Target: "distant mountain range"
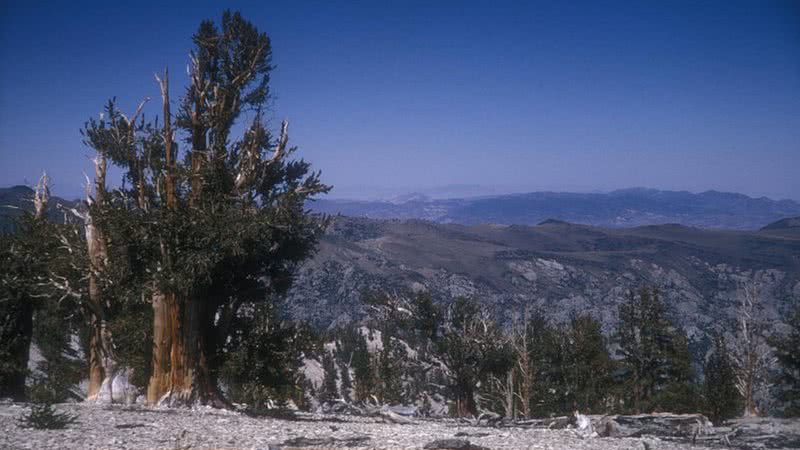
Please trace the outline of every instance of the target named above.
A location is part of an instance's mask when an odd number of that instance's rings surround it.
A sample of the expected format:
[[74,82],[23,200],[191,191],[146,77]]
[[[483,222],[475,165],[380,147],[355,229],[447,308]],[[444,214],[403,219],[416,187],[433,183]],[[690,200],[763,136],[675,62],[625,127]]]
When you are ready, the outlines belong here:
[[800,216],[800,203],[790,200],[773,200],[765,197],[753,198],[742,194],[711,191],[696,194],[685,191],[667,191],[639,188],[633,188],[604,193],[538,192],[452,199],[432,198],[422,194],[410,194],[383,201],[371,201],[338,199],[334,200],[322,199],[308,204],[311,209],[328,214],[379,219],[422,219],[438,223],[480,224],[484,223],[534,225],[548,219],[605,227],[626,227],[672,223],[696,227],[753,230],[787,217]]
[[[15,217],[19,216],[23,210],[33,211],[33,200],[34,190],[26,186],[18,185],[7,188],[0,188],[0,232],[7,232],[12,230]],[[79,202],[75,201],[65,200],[56,196],[52,196],[48,204],[48,214],[51,219],[57,222],[63,222],[64,211],[59,209],[59,205],[69,208],[73,207]]]
[[[766,197],[754,198],[742,194],[711,191],[700,193],[634,188],[601,193],[538,192],[455,198],[442,198],[439,194],[450,192],[466,193],[465,188],[398,195],[382,200],[319,199],[307,205],[315,211],[332,215],[378,219],[420,219],[437,223],[523,225],[535,225],[547,220],[560,220],[565,222],[615,228],[665,224],[677,224],[702,228],[745,230],[755,230],[780,220],[800,216],[800,203],[792,200],[774,200]],[[20,208],[32,209],[33,189],[21,185],[0,189],[0,230],[7,229],[12,217],[20,213]],[[56,205],[74,206],[76,201],[53,197],[50,203],[50,215],[59,220],[63,214]]]

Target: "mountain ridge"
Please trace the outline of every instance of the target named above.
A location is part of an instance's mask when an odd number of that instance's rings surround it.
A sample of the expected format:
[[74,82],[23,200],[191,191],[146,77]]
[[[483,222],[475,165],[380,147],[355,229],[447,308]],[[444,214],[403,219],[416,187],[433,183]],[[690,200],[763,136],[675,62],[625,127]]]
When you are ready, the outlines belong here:
[[384,201],[333,199],[319,199],[308,204],[309,209],[327,214],[380,219],[423,219],[438,223],[478,224],[483,223],[512,224],[536,224],[548,219],[614,228],[671,223],[708,228],[756,230],[776,221],[789,217],[800,216],[800,203],[790,200],[773,200],[766,197],[753,198],[743,194],[710,190],[699,193],[684,191],[669,191],[644,188],[627,188],[604,193],[578,193],[545,191],[462,198],[439,199],[427,197],[421,194],[411,194]]

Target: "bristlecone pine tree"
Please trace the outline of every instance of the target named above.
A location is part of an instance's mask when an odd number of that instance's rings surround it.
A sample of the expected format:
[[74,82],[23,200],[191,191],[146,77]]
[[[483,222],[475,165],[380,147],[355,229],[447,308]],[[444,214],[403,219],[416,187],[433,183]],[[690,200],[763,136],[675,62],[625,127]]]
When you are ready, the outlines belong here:
[[458,298],[450,305],[443,328],[442,337],[437,342],[439,356],[449,369],[448,380],[450,394],[454,401],[454,415],[461,417],[478,415],[476,396],[477,386],[486,386],[492,376],[505,376],[512,367],[511,352],[505,345],[499,327],[479,306],[476,302],[465,298]]
[[[217,388],[218,371],[225,359],[224,347],[235,317],[243,304],[264,301],[289,287],[294,267],[311,254],[326,221],[306,211],[305,202],[329,190],[305,161],[290,158],[296,149],[288,147],[288,122],[282,124],[279,136],[275,139],[264,125],[264,111],[269,97],[268,82],[272,68],[270,39],[237,13],[224,12],[220,27],[209,21],[202,22],[195,36],[190,65],[190,82],[173,121],[167,70],[157,80],[162,94],[162,120],[148,121],[140,113],[128,118],[110,102],[103,117],[86,123],[86,142],[104,159],[124,170],[126,184],[93,204],[92,217],[103,234],[105,248],[102,285],[126,291],[115,293],[115,300],[151,302],[153,311],[153,352],[147,398],[149,404],[187,405],[196,403],[228,405]],[[241,138],[231,135],[238,123],[246,128]],[[246,124],[243,112],[251,112]]]
[[760,414],[759,405],[759,396],[766,393],[769,386],[769,372],[774,363],[774,359],[771,349],[767,343],[766,334],[768,323],[764,316],[762,295],[759,286],[754,282],[746,282],[739,288],[739,298],[740,304],[737,310],[737,329],[731,344],[731,352],[737,387],[743,400],[745,416],[756,416]]

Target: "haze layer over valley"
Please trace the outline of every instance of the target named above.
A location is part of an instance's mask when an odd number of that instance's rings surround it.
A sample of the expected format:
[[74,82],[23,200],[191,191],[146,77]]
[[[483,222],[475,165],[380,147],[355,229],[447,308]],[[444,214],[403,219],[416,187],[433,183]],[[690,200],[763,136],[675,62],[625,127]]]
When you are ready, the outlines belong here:
[[398,195],[385,200],[319,199],[307,205],[314,210],[329,214],[380,219],[422,219],[439,223],[533,225],[549,219],[606,227],[626,227],[672,223],[705,228],[754,230],[780,219],[800,215],[800,203],[792,200],[775,200],[765,197],[755,198],[736,193],[709,191],[695,194],[685,191],[669,191],[641,188],[632,188],[603,193],[537,192],[495,195],[474,195],[461,198],[443,198],[435,193]]

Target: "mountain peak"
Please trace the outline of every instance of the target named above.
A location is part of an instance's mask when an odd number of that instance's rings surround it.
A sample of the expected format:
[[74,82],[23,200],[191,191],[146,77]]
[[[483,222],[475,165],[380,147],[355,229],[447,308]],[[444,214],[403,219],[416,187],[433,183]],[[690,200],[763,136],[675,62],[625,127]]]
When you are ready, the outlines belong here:
[[555,225],[560,226],[568,225],[572,225],[571,223],[561,220],[550,218],[538,223],[537,226]]
[[771,223],[761,228],[761,230],[779,230],[800,228],[800,216],[796,217],[791,217],[782,219]]

